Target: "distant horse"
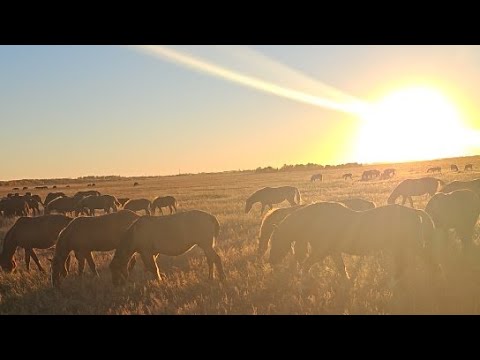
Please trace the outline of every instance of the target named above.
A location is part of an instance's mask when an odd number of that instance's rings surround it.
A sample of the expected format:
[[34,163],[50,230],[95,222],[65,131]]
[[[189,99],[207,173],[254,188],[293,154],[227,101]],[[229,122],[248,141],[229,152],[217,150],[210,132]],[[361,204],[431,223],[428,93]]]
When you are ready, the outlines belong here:
[[47,195],[44,202],[43,203],[44,206],[48,205],[50,202],[58,197],[66,197],[66,195],[62,192],[54,192],[47,194]]
[[[262,215],[264,210],[267,205],[272,209],[274,204],[278,204],[286,200],[292,205],[290,206],[299,205],[301,201],[301,196],[298,188],[291,186],[283,186],[279,187],[266,187],[258,190],[251,195],[246,201],[245,213],[249,212],[254,204],[258,202],[262,203],[261,214]],[[298,203],[295,201],[296,199]]]
[[452,164],[450,168],[451,168],[451,171],[455,171],[458,172],[459,170],[457,165],[453,164]]
[[480,196],[480,178],[478,178],[473,180],[467,181],[462,181],[458,180],[452,181],[453,182],[447,184],[440,189],[439,192],[446,193],[451,192],[457,190],[465,189],[474,191],[476,194]]
[[350,180],[353,180],[352,175],[352,173],[348,173],[341,176],[344,178],[342,179],[347,180],[347,178],[350,178]]
[[383,173],[384,175],[390,177],[394,176],[396,174],[396,170],[393,168],[388,168],[383,171]]
[[126,209],[136,212],[139,211],[144,210],[146,215],[150,215],[151,202],[147,199],[141,198],[143,199],[131,199],[126,202],[123,207]]
[[35,189],[48,189],[48,186],[35,186]]
[[75,213],[75,216],[78,216],[82,212],[78,205],[78,200],[73,197],[67,197],[58,197],[48,203],[45,207],[44,213],[47,215],[54,211],[66,215],[66,213]]
[[443,229],[445,238],[449,229],[454,229],[462,241],[464,250],[472,244],[472,240],[476,223],[480,214],[480,197],[474,192],[470,190],[458,190],[448,193],[437,193],[430,199],[426,206],[425,211],[431,216],[436,228]]
[[437,191],[439,184],[442,185],[446,184],[442,180],[431,177],[423,177],[425,178],[411,179],[407,179],[398,184],[396,188],[392,192],[387,201],[388,204],[394,204],[397,198],[401,196],[403,197],[402,205],[404,205],[407,199],[409,200],[412,208],[413,208],[413,201],[411,196],[420,196],[428,193],[432,197]]
[[153,200],[151,204],[151,211],[152,215],[155,215],[156,208],[159,208],[161,214],[163,215],[162,207],[168,207],[170,211],[170,215],[171,213],[172,215],[173,211],[177,212],[177,203],[176,199],[172,196],[167,196],[163,197],[158,197]]
[[138,182],[134,182],[133,186],[137,186],[140,184]]
[[473,164],[466,164],[464,168],[464,171],[471,170],[473,171]]
[[313,182],[317,180],[323,181],[323,175],[321,174],[314,174],[313,176],[312,174],[310,181]]
[[427,173],[431,173],[429,172],[433,173],[437,172],[441,173],[441,167],[439,166],[435,167],[432,167],[428,169],[427,168]]
[[[294,251],[296,259],[301,263],[304,271],[308,271],[312,265],[323,260],[326,256],[331,256],[336,266],[345,280],[350,278],[341,254],[366,256],[381,251],[385,251],[392,255],[395,264],[393,278],[395,284],[401,279],[408,268],[412,268],[414,258],[419,255],[423,260],[432,274],[436,268],[431,257],[433,226],[432,220],[425,212],[398,205],[388,205],[361,212],[352,210],[341,204],[334,202],[320,202],[301,208],[284,219],[273,232],[271,238],[270,263],[274,265],[280,262],[291,249],[291,245],[295,241]],[[309,243],[311,250],[310,255],[306,258]]]
[[371,169],[373,170],[367,170],[362,173],[361,181],[367,181],[367,180],[375,178],[380,176],[380,171],[375,169]]
[[105,213],[110,213],[110,211],[117,212],[117,206],[121,205],[119,201],[114,196],[110,195],[101,195],[99,196],[91,195],[81,199],[78,203],[78,207],[83,209],[84,208],[89,210],[89,216],[95,216],[95,209],[103,209]]
[[29,188],[26,186],[24,186],[22,190],[27,190]]
[[158,254],[173,256],[178,256],[187,252],[197,245],[204,251],[209,270],[209,279],[213,279],[214,265],[221,281],[225,279],[221,258],[214,249],[215,240],[219,234],[220,225],[216,217],[206,212],[198,210],[193,210],[162,217],[142,216],[131,225],[120,241],[110,266],[113,285],[123,285],[129,276],[128,265],[136,251],[140,254],[146,269],[152,272],[160,282],[161,278],[157,264],[155,260]]
[[13,191],[17,191],[20,190],[19,187],[15,187],[11,190]]
[[[108,214],[95,217],[78,217],[73,220],[59,233],[52,264],[51,280],[53,286],[58,287],[62,278],[66,277],[68,273],[67,260],[71,251],[75,251],[75,256],[78,261],[78,270],[79,274],[83,274],[86,260],[93,274],[98,275],[91,251],[110,251],[116,249],[122,236],[129,227],[140,216],[129,210],[122,210],[115,213]],[[130,267],[134,266],[136,260],[132,260]]]
[[62,229],[68,225],[72,218],[62,215],[45,215],[33,218],[27,217],[20,217],[5,235],[2,252],[0,256],[0,265],[3,270],[7,272],[11,272],[15,269],[17,265],[14,259],[14,255],[18,247],[25,248],[25,260],[27,271],[30,271],[30,258],[32,258],[41,272],[45,272],[40,263],[38,258],[33,249],[48,249],[55,245],[58,235]]

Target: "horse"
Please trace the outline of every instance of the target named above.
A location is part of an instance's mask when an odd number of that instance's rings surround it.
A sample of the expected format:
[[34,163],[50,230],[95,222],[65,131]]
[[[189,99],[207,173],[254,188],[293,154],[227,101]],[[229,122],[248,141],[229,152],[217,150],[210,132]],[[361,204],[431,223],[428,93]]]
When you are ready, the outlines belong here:
[[59,197],[66,197],[65,193],[61,192],[52,192],[48,194],[47,195],[44,202],[43,203],[44,206],[46,206],[53,200]]
[[444,237],[448,237],[448,229],[454,229],[461,240],[463,244],[463,249],[465,250],[472,245],[472,240],[476,223],[480,214],[480,197],[472,190],[457,190],[447,193],[437,193],[430,199],[426,206],[425,210],[431,217],[434,222],[436,228],[443,230]]
[[347,178],[350,178],[350,180],[353,180],[352,175],[352,173],[347,173],[343,175],[342,176],[342,177],[346,182]]
[[139,186],[139,183],[138,182],[134,182],[133,186],[136,187],[134,186]]
[[25,260],[27,271],[30,271],[30,258],[33,258],[40,272],[45,272],[40,263],[38,258],[33,249],[48,249],[54,246],[57,240],[58,235],[62,229],[68,225],[72,218],[62,215],[45,215],[34,218],[26,217],[20,217],[6,234],[3,244],[3,249],[0,255],[0,267],[7,272],[12,272],[17,266],[14,257],[17,247],[21,247],[25,249]]
[[177,211],[177,203],[176,199],[172,196],[168,196],[162,197],[159,196],[152,201],[151,206],[151,212],[154,216],[157,208],[159,208],[161,214],[163,215],[162,207],[167,207],[168,205],[170,212],[170,214],[172,214],[174,209],[176,213]]
[[29,212],[29,208],[28,203],[26,199],[17,195],[13,196],[13,195],[0,200],[0,212],[3,212],[3,216],[8,217],[23,216],[27,216]]
[[323,175],[321,174],[314,174],[313,176],[312,174],[310,181],[313,182],[317,180],[322,181],[323,181]]
[[396,170],[393,168],[388,168],[384,170],[383,173],[384,174],[387,176],[391,177],[395,175],[396,175]]
[[[271,237],[271,246],[269,262],[273,265],[278,264],[291,249],[291,245],[295,241],[294,251],[296,259],[302,266],[302,270],[308,272],[312,265],[323,260],[327,256],[331,256],[336,266],[345,280],[352,280],[346,268],[341,254],[368,256],[380,251],[386,251],[393,255],[394,266],[393,282],[398,284],[415,256],[420,255],[432,274],[436,268],[432,256],[432,237],[434,226],[429,216],[423,211],[405,207],[400,205],[387,205],[364,211],[354,211],[337,202],[319,202],[304,207],[291,214],[282,221],[274,231]],[[312,247],[310,255],[306,259],[308,246]]]
[[441,167],[439,166],[435,167],[432,167],[427,169],[427,173],[431,173],[430,172],[432,173],[437,172],[441,173]]
[[473,164],[466,164],[464,168],[464,171],[471,170],[473,171]]
[[140,199],[131,199],[126,202],[122,208],[127,209],[135,212],[139,211],[144,210],[146,215],[150,215],[151,202],[147,199],[142,198]]
[[411,196],[418,196],[423,195],[427,193],[432,196],[436,193],[439,186],[439,184],[444,185],[445,183],[441,180],[436,178],[430,177],[422,177],[424,178],[412,179],[407,179],[400,182],[397,186],[392,192],[387,201],[387,204],[394,204],[397,198],[401,196],[403,197],[402,205],[404,205],[407,199],[409,200],[412,208],[413,208],[413,201]]
[[380,171],[375,169],[371,169],[373,170],[367,170],[362,173],[361,181],[367,181],[367,180],[375,178],[380,176]]
[[[259,234],[259,244],[257,252],[259,256],[263,256],[267,250],[269,241],[274,228],[289,215],[299,209],[307,205],[298,205],[292,207],[275,209],[268,211],[262,221]],[[354,198],[350,199],[346,199],[337,201],[353,210],[362,211],[374,208],[376,203],[358,198]]]
[[477,178],[477,179],[466,181],[455,180],[450,183],[447,184],[440,189],[439,192],[446,193],[451,192],[457,190],[466,189],[471,190],[475,192],[480,196],[480,178]]
[[453,164],[450,166],[452,172],[453,171],[458,172],[459,170],[457,165]]
[[[282,186],[280,187],[265,187],[254,192],[246,201],[245,213],[249,213],[253,205],[258,202],[262,203],[261,214],[262,215],[266,205],[268,205],[272,210],[273,204],[277,204],[287,200],[291,206],[299,205],[301,201],[301,196],[298,188],[291,186]],[[295,201],[297,199],[298,203]]]
[[71,197],[65,196],[67,197],[58,197],[51,201],[46,206],[44,211],[45,215],[49,214],[53,211],[64,214],[69,213],[75,213],[75,216],[78,216],[83,210],[78,205],[78,199]]
[[[66,277],[68,273],[66,262],[72,249],[78,261],[78,272],[82,276],[86,260],[93,274],[99,276],[91,253],[93,251],[110,251],[116,249],[123,234],[135,220],[140,216],[129,210],[121,210],[114,213],[93,217],[78,217],[73,220],[59,233],[52,264],[51,282],[54,287],[58,287],[62,278]],[[135,260],[129,265],[133,267]]]
[[110,213],[110,211],[117,212],[117,206],[121,205],[119,201],[114,196],[110,195],[101,195],[99,196],[91,195],[81,199],[78,203],[78,207],[85,208],[89,210],[89,215],[95,216],[95,209],[103,209],[105,213]]
[[151,271],[159,282],[161,278],[155,259],[158,254],[177,256],[187,252],[197,245],[203,250],[207,259],[209,271],[208,279],[213,279],[214,264],[221,281],[226,280],[221,259],[214,249],[214,243],[219,233],[220,225],[216,217],[209,213],[197,209],[162,217],[148,216],[142,216],[129,227],[119,244],[109,267],[111,271],[113,284],[117,286],[125,283],[129,275],[128,266],[134,254],[139,253],[147,270]]

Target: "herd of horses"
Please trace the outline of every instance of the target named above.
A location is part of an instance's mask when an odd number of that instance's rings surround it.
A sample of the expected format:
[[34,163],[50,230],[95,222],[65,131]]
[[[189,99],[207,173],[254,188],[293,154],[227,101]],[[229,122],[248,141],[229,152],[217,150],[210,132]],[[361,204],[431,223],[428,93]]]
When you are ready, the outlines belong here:
[[[420,255],[433,277],[441,266],[433,256],[432,248],[437,238],[446,238],[450,229],[454,229],[462,242],[464,251],[471,246],[475,225],[480,214],[480,179],[446,182],[433,177],[402,180],[394,189],[382,207],[362,198],[351,198],[338,201],[320,201],[303,205],[299,189],[294,186],[264,187],[251,194],[245,201],[245,213],[249,213],[257,202],[261,205],[260,215],[269,208],[260,225],[257,254],[261,259],[270,247],[269,262],[273,265],[278,264],[293,248],[294,258],[304,272],[312,266],[330,255],[343,278],[352,281],[341,254],[370,255],[378,251],[387,251],[393,255],[394,262],[393,283],[399,283],[414,257]],[[39,196],[28,193],[24,195],[12,194],[0,200],[0,211],[2,216],[20,216],[6,234],[0,256],[0,268],[7,273],[16,269],[15,253],[18,247],[25,248],[26,270],[30,271],[30,259],[33,259],[40,271],[45,271],[33,249],[55,248],[51,266],[51,284],[57,288],[70,271],[72,251],[78,263],[78,273],[82,274],[87,263],[93,274],[99,275],[91,252],[116,251],[109,266],[113,285],[122,285],[126,282],[139,254],[145,269],[161,281],[161,277],[156,260],[158,255],[178,256],[197,246],[203,250],[208,264],[209,279],[214,279],[214,269],[222,282],[226,278],[221,258],[214,248],[220,229],[220,223],[214,215],[200,210],[187,210],[177,213],[177,200],[171,196],[158,197],[153,200],[120,198],[91,190],[68,196],[61,192],[49,193],[43,202]],[[430,198],[425,209],[415,209],[412,197],[429,194]],[[171,214],[164,216],[155,216],[157,207],[163,213],[162,208],[169,208]],[[286,201],[291,207],[273,209],[273,206]],[[395,169],[387,169],[388,176],[395,176]],[[104,210],[105,214],[96,216],[95,210]],[[39,205],[44,206],[44,214],[40,216]],[[137,211],[144,211],[146,215],[140,216]],[[401,196],[402,204],[395,204]],[[408,199],[411,207],[404,206]],[[370,177],[378,173],[369,171]]]

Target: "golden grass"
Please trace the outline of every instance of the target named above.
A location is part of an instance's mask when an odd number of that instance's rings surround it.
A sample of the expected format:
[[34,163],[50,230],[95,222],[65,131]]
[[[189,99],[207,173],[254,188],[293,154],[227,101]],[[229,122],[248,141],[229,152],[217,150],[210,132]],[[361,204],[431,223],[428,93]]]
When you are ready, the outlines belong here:
[[[385,283],[390,270],[391,258],[380,254],[364,258],[344,256],[348,269],[358,268],[353,287],[344,287],[333,263],[329,258],[312,268],[310,276],[301,278],[289,257],[275,270],[264,260],[256,260],[257,237],[261,220],[258,203],[249,214],[244,214],[245,199],[254,191],[263,186],[293,185],[299,187],[303,202],[359,197],[374,201],[377,205],[384,205],[389,194],[398,183],[405,178],[426,176],[427,167],[441,165],[443,173],[433,175],[446,181],[480,177],[477,171],[454,173],[450,171],[450,164],[455,163],[462,170],[465,163],[473,162],[475,169],[480,169],[480,157],[393,165],[397,170],[397,175],[388,181],[375,180],[367,182],[344,181],[341,176],[346,172],[352,172],[356,181],[363,171],[370,168],[384,169],[392,164],[356,168],[320,171],[324,176],[324,182],[310,183],[311,172],[299,172],[264,174],[245,173],[190,175],[138,180],[141,186],[133,187],[133,180],[102,182],[97,180],[95,190],[120,197],[153,199],[157,196],[171,195],[177,198],[180,211],[191,209],[205,210],[217,216],[222,226],[216,248],[223,261],[227,279],[225,284],[207,280],[208,268],[202,251],[197,248],[175,259],[160,255],[158,262],[160,269],[168,277],[161,283],[154,282],[151,274],[145,273],[141,262],[134,270],[127,285],[121,289],[113,287],[108,265],[113,253],[95,253],[94,257],[100,273],[99,280],[88,273],[82,279],[73,273],[68,276],[59,290],[51,288],[48,275],[39,273],[34,263],[30,274],[25,271],[22,251],[18,251],[16,256],[20,263],[19,270],[13,274],[0,273],[0,314],[384,314],[408,312],[426,314],[480,313],[480,256],[469,254],[469,262],[460,256],[459,246],[452,233],[450,249],[444,256],[444,269],[447,277],[437,284],[428,284],[421,269],[410,280],[408,294],[393,294]],[[59,185],[56,190],[69,194],[88,189],[85,184],[72,184],[69,189]],[[0,218],[0,240],[13,223]],[[424,208],[428,200],[426,196],[414,198],[415,207]],[[52,251],[37,251],[42,263],[46,265]],[[30,190],[44,197],[50,190]],[[12,190],[3,186],[0,190],[2,196]],[[474,240],[478,246],[480,235],[477,227]]]

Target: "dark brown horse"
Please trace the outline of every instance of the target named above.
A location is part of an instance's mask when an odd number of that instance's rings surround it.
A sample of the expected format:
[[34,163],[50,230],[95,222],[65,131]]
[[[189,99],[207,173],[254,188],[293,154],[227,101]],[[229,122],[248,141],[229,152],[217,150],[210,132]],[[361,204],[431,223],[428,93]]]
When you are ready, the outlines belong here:
[[298,188],[291,186],[283,186],[279,187],[266,187],[256,191],[246,200],[245,214],[249,212],[254,204],[258,202],[262,203],[261,214],[262,215],[264,210],[267,205],[272,209],[274,204],[280,203],[286,200],[292,205],[290,206],[299,205],[301,201],[301,197]]
[[427,168],[427,173],[431,173],[429,172],[433,173],[437,172],[441,173],[441,167],[439,166],[435,167],[432,167],[428,169]]
[[457,166],[458,165],[452,164],[451,167],[451,171],[453,171],[458,172],[459,170]]
[[176,199],[172,196],[167,196],[161,197],[159,196],[152,201],[151,206],[151,211],[152,215],[155,215],[156,209],[157,208],[159,208],[161,214],[163,215],[162,207],[168,207],[170,211],[170,215],[171,213],[172,215],[173,211],[177,212],[177,203]]
[[466,164],[464,168],[464,171],[471,170],[473,171],[473,164]]
[[404,205],[407,199],[409,200],[412,208],[413,208],[413,203],[412,196],[420,196],[428,193],[431,197],[437,192],[439,185],[445,184],[442,180],[431,177],[423,177],[425,178],[411,179],[407,179],[402,181],[392,192],[387,201],[388,204],[394,204],[397,198],[401,196],[403,197],[402,205]]
[[[271,236],[270,262],[275,265],[282,260],[289,251],[295,240],[295,257],[302,264],[305,271],[309,270],[311,266],[329,256],[333,259],[339,271],[345,279],[349,278],[341,253],[362,256],[375,254],[380,251],[385,251],[392,255],[395,264],[393,278],[394,283],[398,282],[418,254],[422,257],[429,269],[433,272],[436,268],[431,257],[433,224],[430,218],[425,212],[398,205],[388,205],[365,211],[354,211],[341,204],[334,202],[320,202],[303,207],[287,217],[280,223]],[[310,255],[306,259],[308,243],[312,249]]]
[[78,207],[83,209],[84,208],[89,210],[89,216],[95,216],[95,209],[103,209],[105,213],[110,213],[110,211],[116,212],[118,210],[116,206],[120,206],[120,202],[114,196],[110,195],[101,195],[99,196],[91,195],[81,199],[78,203]]
[[10,229],[7,233],[4,240],[2,252],[0,256],[0,265],[4,271],[9,272],[13,271],[17,265],[14,259],[14,255],[18,246],[25,249],[25,260],[27,271],[30,271],[30,258],[32,258],[40,271],[45,272],[40,263],[38,258],[33,249],[47,249],[53,247],[57,241],[57,237],[61,230],[68,225],[72,218],[62,215],[45,215],[33,218],[27,217],[20,217]]
[[470,190],[476,192],[480,197],[480,178],[468,181],[464,181],[456,180],[449,183],[442,187],[439,191],[440,192],[446,193],[451,192],[457,190],[465,189]]
[[464,245],[463,248],[464,250],[471,246],[474,232],[474,228],[480,214],[480,197],[474,192],[470,190],[458,190],[448,193],[437,193],[430,199],[426,206],[425,210],[432,218],[437,229],[442,229],[444,233],[444,237],[448,237],[447,233],[449,229],[454,229]]
[[59,234],[52,264],[52,286],[59,286],[61,279],[68,274],[67,260],[71,251],[74,251],[79,264],[78,267],[79,274],[83,274],[86,260],[93,274],[98,275],[91,251],[110,251],[116,249],[122,236],[129,227],[140,216],[129,210],[122,210],[114,213],[93,217],[78,217],[71,221]]
[[219,233],[220,225],[215,216],[206,212],[197,210],[193,210],[161,217],[143,216],[134,222],[126,232],[118,246],[110,266],[113,284],[118,285],[124,284],[129,276],[128,267],[133,255],[138,251],[147,270],[151,271],[155,276],[157,280],[162,280],[155,259],[158,254],[177,256],[185,253],[197,245],[203,250],[207,259],[209,271],[209,279],[213,279],[214,264],[221,280],[225,278],[221,259],[214,249],[214,243]]
[[313,182],[317,180],[322,181],[323,181],[323,175],[321,174],[314,174],[313,176],[312,174],[310,181]]
[[124,209],[127,209],[135,212],[144,210],[146,215],[150,215],[151,202],[147,199],[142,198],[144,199],[131,199],[127,201],[124,205]]
[[344,178],[342,179],[347,180],[347,178],[350,178],[348,179],[353,180],[352,175],[352,173],[347,173],[341,176]]

